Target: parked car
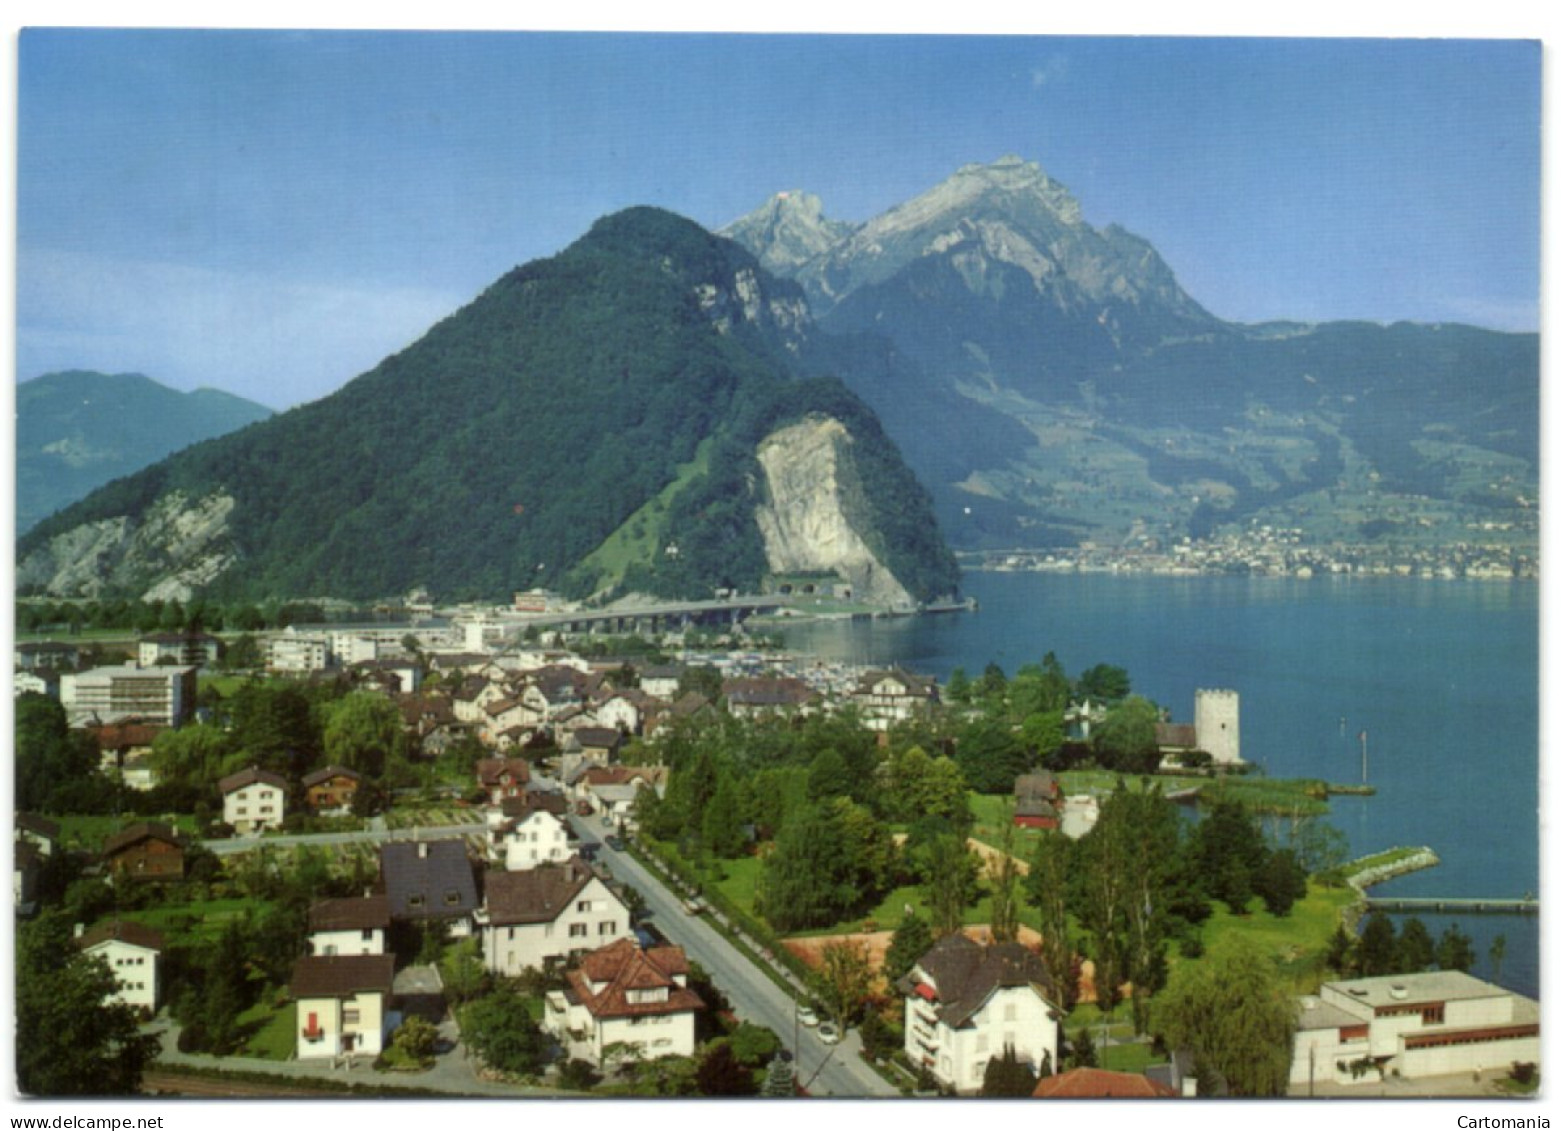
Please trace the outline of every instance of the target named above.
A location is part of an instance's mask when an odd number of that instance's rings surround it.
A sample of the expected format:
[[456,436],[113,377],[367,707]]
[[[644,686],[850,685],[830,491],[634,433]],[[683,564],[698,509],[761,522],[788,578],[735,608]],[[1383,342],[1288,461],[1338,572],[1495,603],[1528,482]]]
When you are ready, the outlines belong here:
[[603,839],[607,846],[615,851],[623,851],[627,848],[625,842],[619,837],[615,835],[608,835]]
[[797,1019],[803,1026],[811,1028],[819,1025],[820,1020],[815,1010],[808,1006],[802,1006],[797,1011]]
[[818,1027],[818,1036],[824,1043],[832,1045],[838,1043],[841,1039],[842,1035],[839,1029],[831,1022],[823,1022]]
[[706,905],[703,900],[698,897],[691,897],[682,901],[682,907],[685,913],[691,915],[697,915],[702,913],[706,909]]

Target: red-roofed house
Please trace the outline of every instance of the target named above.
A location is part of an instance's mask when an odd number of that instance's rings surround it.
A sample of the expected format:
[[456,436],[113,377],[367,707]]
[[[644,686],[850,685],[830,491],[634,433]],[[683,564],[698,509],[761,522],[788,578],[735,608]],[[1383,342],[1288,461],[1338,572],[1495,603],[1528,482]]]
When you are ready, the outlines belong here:
[[695,1047],[695,1015],[706,1007],[697,993],[688,987],[688,963],[682,947],[664,946],[643,950],[632,939],[624,938],[586,955],[578,968],[569,972],[566,988],[548,993],[544,1026],[567,1048],[569,1056],[600,1064],[606,1047],[620,1044],[640,1058],[651,1059],[672,1055],[691,1056]]
[[1166,1085],[1139,1074],[1087,1068],[1078,1068],[1041,1079],[1032,1094],[1036,1098],[1077,1099],[1084,1098],[1170,1098],[1176,1096],[1176,1092]]

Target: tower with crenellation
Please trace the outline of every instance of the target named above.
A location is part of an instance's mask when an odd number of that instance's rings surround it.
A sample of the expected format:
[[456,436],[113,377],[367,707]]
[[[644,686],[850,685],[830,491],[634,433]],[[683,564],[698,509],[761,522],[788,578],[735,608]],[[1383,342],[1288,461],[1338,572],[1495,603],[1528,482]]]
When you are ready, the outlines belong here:
[[1214,689],[1197,689],[1195,701],[1195,731],[1198,748],[1208,753],[1216,765],[1233,765],[1242,763],[1240,748],[1239,695],[1234,690]]

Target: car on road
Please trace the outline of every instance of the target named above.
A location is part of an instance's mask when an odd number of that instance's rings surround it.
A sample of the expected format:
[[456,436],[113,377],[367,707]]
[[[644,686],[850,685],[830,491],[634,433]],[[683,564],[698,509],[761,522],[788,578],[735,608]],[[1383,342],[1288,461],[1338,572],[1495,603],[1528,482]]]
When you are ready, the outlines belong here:
[[818,1027],[817,1032],[820,1040],[831,1045],[838,1043],[841,1039],[842,1035],[839,1029],[831,1022],[823,1022]]
[[797,1019],[803,1026],[811,1028],[819,1025],[820,1019],[815,1010],[807,1006],[802,1006],[797,1011]]
[[691,915],[699,915],[706,909],[706,905],[703,900],[698,897],[691,897],[682,901],[682,908],[685,913]]
[[615,835],[608,835],[603,839],[608,847],[615,851],[623,851],[627,848],[625,842],[619,837]]

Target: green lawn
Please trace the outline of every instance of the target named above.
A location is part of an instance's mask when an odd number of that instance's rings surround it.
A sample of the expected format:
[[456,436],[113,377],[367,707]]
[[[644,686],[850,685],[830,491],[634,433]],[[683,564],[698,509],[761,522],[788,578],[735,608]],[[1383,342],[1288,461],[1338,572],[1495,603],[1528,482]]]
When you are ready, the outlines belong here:
[[[1214,903],[1215,910],[1201,930],[1206,950],[1227,935],[1243,935],[1276,960],[1282,973],[1297,990],[1310,992],[1321,981],[1328,940],[1339,923],[1342,911],[1356,899],[1355,894],[1347,888],[1325,889],[1312,884],[1305,900],[1298,902],[1287,917],[1276,918],[1264,909],[1260,900],[1252,899],[1246,916],[1233,916],[1222,903]],[[1174,952],[1169,959],[1173,964],[1181,959]]]
[[154,928],[163,934],[167,943],[175,945],[188,942],[209,941],[218,937],[228,922],[250,913],[258,916],[268,911],[271,905],[268,901],[243,898],[230,898],[168,905],[120,913],[120,918]]
[[155,820],[172,825],[179,831],[192,836],[195,831],[194,816],[186,814],[169,814],[151,818],[121,815],[47,814],[52,819],[60,824],[62,840],[67,847],[79,848],[94,852],[100,852],[104,839],[130,825],[143,820]]
[[596,573],[598,588],[620,583],[630,564],[652,560],[660,543],[666,516],[672,500],[683,487],[708,471],[715,438],[707,437],[698,447],[692,460],[679,466],[674,480],[642,506],[611,534],[576,567],[582,577]]
[[[1240,801],[1252,812],[1274,812],[1286,815],[1319,815],[1328,812],[1325,783],[1314,779],[1274,779],[1258,776],[1234,775],[1213,778],[1172,774],[1151,776],[1147,782],[1167,793],[1189,788],[1197,788],[1201,799],[1206,802],[1227,798]],[[1102,797],[1109,795],[1120,779],[1133,793],[1145,788],[1142,775],[1121,775],[1105,770],[1070,770],[1057,774],[1064,794],[1092,793]]]
[[291,1060],[295,1054],[296,1004],[289,1002],[280,1007],[272,1006],[269,995],[263,995],[262,1000],[239,1016],[240,1023],[254,1025],[255,1029],[246,1041],[240,1055],[276,1060]]

